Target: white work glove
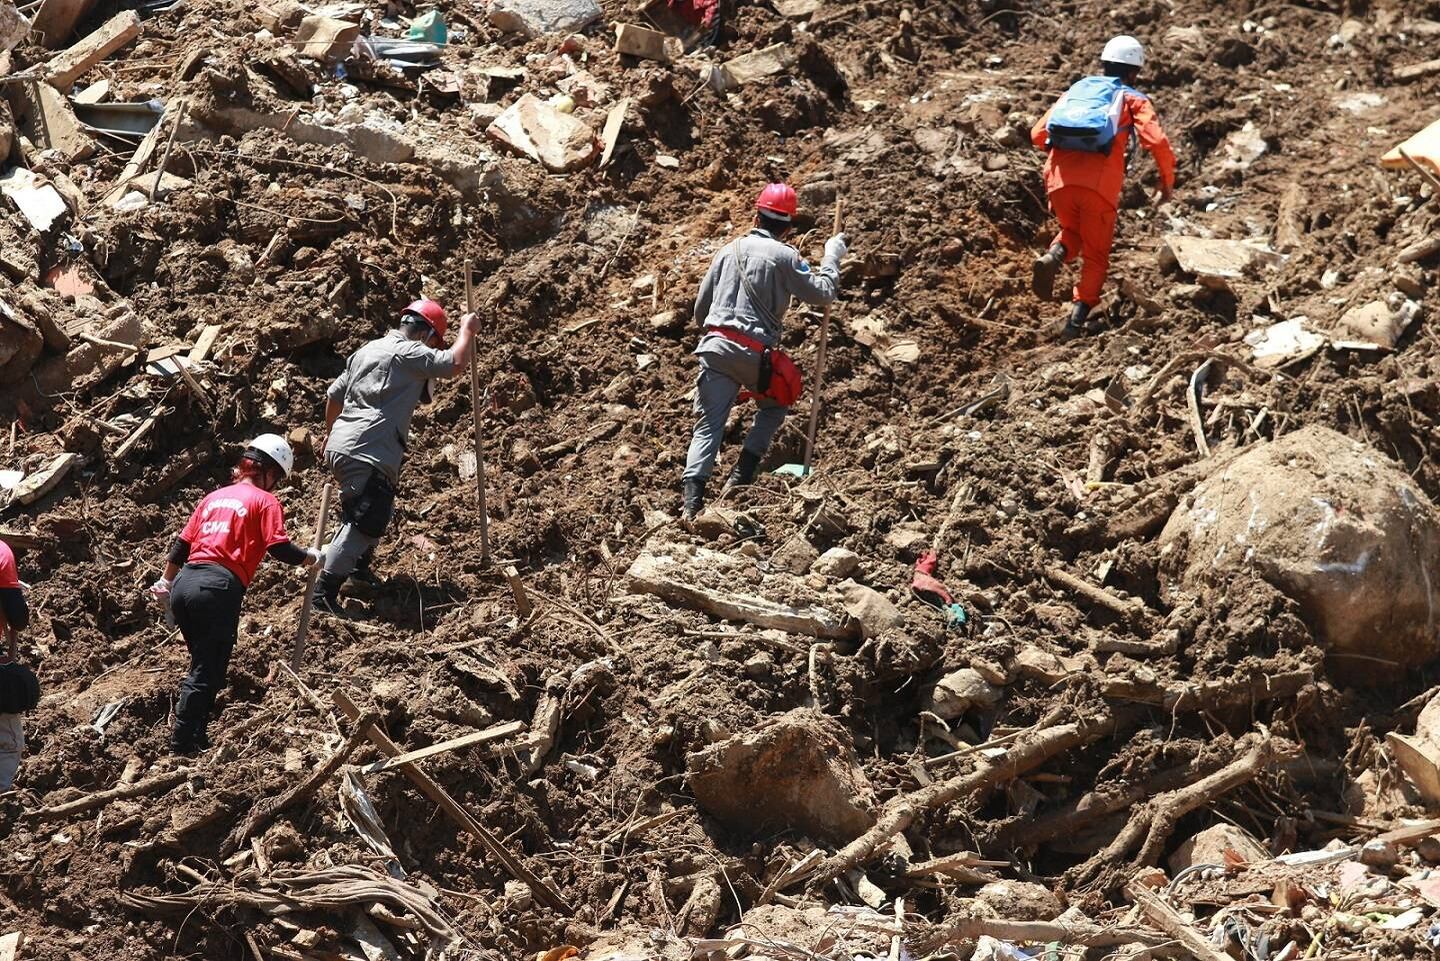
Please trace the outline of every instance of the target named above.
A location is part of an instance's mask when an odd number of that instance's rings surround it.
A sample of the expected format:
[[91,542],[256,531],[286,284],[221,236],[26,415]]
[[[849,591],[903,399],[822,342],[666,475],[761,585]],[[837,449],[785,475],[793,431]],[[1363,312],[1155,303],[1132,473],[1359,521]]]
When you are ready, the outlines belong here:
[[844,257],[848,251],[848,239],[845,233],[840,233],[833,236],[826,242],[824,250],[826,260],[833,260],[838,264]]
[[317,565],[323,565],[326,559],[324,549],[306,548],[307,559],[304,566],[308,568]]
[[172,580],[162,576],[149,588],[149,592],[152,597],[163,604],[168,602],[173,584]]

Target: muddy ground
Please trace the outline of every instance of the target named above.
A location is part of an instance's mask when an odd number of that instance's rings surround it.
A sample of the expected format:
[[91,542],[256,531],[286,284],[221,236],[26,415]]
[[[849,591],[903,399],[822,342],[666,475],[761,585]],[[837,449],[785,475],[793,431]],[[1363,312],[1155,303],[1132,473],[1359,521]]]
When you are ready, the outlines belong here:
[[[1182,387],[1198,359],[1150,383],[1175,358],[1205,350],[1247,361],[1250,330],[1298,314],[1321,322],[1400,287],[1426,305],[1435,259],[1397,266],[1397,254],[1432,230],[1434,193],[1416,173],[1381,171],[1378,156],[1428,121],[1439,81],[1392,82],[1392,65],[1440,57],[1439,4],[952,3],[827,0],[805,18],[743,3],[719,42],[673,65],[618,61],[606,26],[589,30],[566,55],[612,88],[592,114],[635,97],[613,163],[558,176],[511,155],[488,162],[492,183],[468,197],[426,164],[377,162],[345,146],[300,145],[271,130],[214,132],[204,121],[235,102],[265,110],[342,109],[348,98],[395,118],[428,117],[460,145],[483,142],[482,103],[553,93],[564,38],[501,35],[475,5],[436,7],[468,33],[445,57],[453,69],[525,65],[525,78],[449,93],[342,80],[312,65],[316,108],[253,65],[269,46],[253,6],[203,0],[148,17],[143,38],[97,69],[119,100],[190,95],[194,120],[169,163],[190,185],[136,212],[99,205],[127,157],[106,151],[67,170],[93,207],[69,227],[80,254],[6,210],[4,243],[32,274],[4,280],[66,320],[88,309],[36,284],[41,271],[75,256],[95,267],[102,303],[129,302],[154,347],[224,325],[202,379],[212,410],[175,382],[134,368],[74,377],[49,353],[0,400],[19,426],[7,465],[31,471],[63,448],[86,457],[52,495],[4,512],[37,617],[23,644],[45,687],[17,792],[0,800],[0,929],[27,932],[26,958],[333,957],[354,949],[333,912],[277,917],[218,897],[167,913],[125,899],[190,891],[199,878],[254,885],[259,854],[226,863],[221,843],[257,800],[281,794],[340,746],[351,725],[327,708],[343,687],[407,750],[561,705],[557,738],[532,772],[524,752],[453,751],[423,768],[559,892],[574,913],[546,908],[397,772],[364,777],[404,875],[448,915],[463,949],[511,959],[569,943],[583,950],[721,933],[753,908],[784,864],[850,839],[718,819],[695,800],[686,756],[801,707],[853,755],[877,805],[979,763],[976,755],[928,760],[1059,716],[1115,718],[1112,727],[1015,780],[920,813],[904,834],[913,862],[972,850],[1100,921],[1116,915],[1132,856],[1092,859],[1125,824],[1125,808],[1078,831],[1039,831],[1089,791],[1132,786],[1180,765],[1214,772],[1260,729],[1305,751],[1179,819],[1161,854],[1210,823],[1233,821],[1279,854],[1424,812],[1383,749],[1385,731],[1409,728],[1435,671],[1324,659],[1325,639],[1296,603],[1257,575],[1177,594],[1155,535],[1201,469]],[[294,571],[266,564],[251,589],[211,751],[175,788],[44,821],[34,811],[176,769],[165,742],[184,651],[144,596],[195,500],[223,480],[243,438],[264,430],[322,432],[323,391],[345,359],[421,290],[458,309],[469,258],[486,327],[480,358],[495,566],[481,565],[474,488],[456,466],[471,434],[468,384],[450,380],[416,417],[399,514],[377,557],[384,587],[348,599],[350,616],[315,621],[299,686],[284,670],[304,588]],[[711,255],[746,225],[757,186],[781,176],[797,184],[812,220],[798,244],[816,258],[837,196],[854,254],[832,319],[816,474],[804,483],[772,476],[730,501],[755,523],[714,540],[675,526],[694,365],[689,304]],[[1175,202],[1149,207],[1154,164],[1137,158],[1121,216],[1103,334],[1067,345],[1053,339],[1066,307],[1029,294],[1029,263],[1051,231],[1029,126],[1115,31],[1136,32],[1153,58],[1143,78],[1180,159]],[[1275,373],[1232,363],[1206,394],[1212,459],[1312,424],[1333,428],[1395,462],[1431,500],[1440,496],[1430,437],[1440,409],[1440,349],[1424,316],[1388,352],[1322,350]],[[630,590],[626,569],[648,547],[676,541],[747,554],[755,578],[804,548],[855,551],[861,581],[899,605],[900,629],[836,644],[813,668],[810,636],[766,635]],[[342,817],[334,779],[283,815],[260,847],[274,871],[384,862]],[[1283,261],[1216,288],[1164,269],[1157,255],[1165,232],[1273,242],[1285,219],[1299,232]],[[972,886],[914,880],[893,852],[870,860],[865,879],[931,922],[971,910]],[[790,71],[726,95],[702,84],[702,65],[778,41],[797,53]],[[1001,698],[939,725],[925,696],[940,676],[975,664],[994,674]],[[969,615],[956,629],[909,591],[912,564],[950,517],[938,572]],[[324,476],[302,448],[302,469],[280,494],[296,539],[311,537]],[[1056,586],[1042,571],[1057,566],[1145,606],[1131,619]],[[87,416],[133,426],[161,399],[161,427],[124,458]],[[861,903],[855,877],[788,888],[781,905]],[[795,309],[785,344],[812,370],[821,314]],[[1426,951],[1413,932],[1345,935],[1383,958]],[[801,458],[804,403],[772,448],[768,469]],[[1165,693],[1224,681],[1228,694],[1180,711]],[[1250,123],[1267,148],[1242,164],[1222,144]],[[537,606],[523,618],[500,570],[514,564]],[[1233,694],[1297,672],[1306,680],[1274,698]],[[1009,396],[973,415],[958,413],[1004,375]],[[402,956],[419,956],[424,939],[389,927]],[[1127,384],[1130,407],[1106,407],[1101,391]],[[1115,653],[1171,634],[1168,652]],[[718,469],[727,471],[744,425],[736,421]],[[606,2],[606,23],[637,20],[621,3]],[[17,71],[43,54],[28,42],[15,51]],[[116,701],[120,711],[98,732],[96,711]]]

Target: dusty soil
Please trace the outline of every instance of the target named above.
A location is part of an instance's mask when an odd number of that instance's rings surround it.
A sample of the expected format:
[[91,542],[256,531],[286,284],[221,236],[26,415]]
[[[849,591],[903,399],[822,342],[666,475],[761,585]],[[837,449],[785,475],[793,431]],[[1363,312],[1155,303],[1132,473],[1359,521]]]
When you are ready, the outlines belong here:
[[[1305,747],[1304,762],[1287,762],[1181,819],[1164,851],[1216,820],[1233,820],[1275,850],[1303,850],[1365,829],[1313,816],[1332,811],[1380,823],[1424,812],[1382,751],[1384,732],[1410,726],[1435,673],[1428,665],[1367,683],[1324,654],[1299,605],[1253,575],[1189,597],[1162,589],[1157,532],[1201,472],[1183,389],[1198,358],[1156,378],[1174,358],[1207,351],[1247,361],[1250,329],[1300,314],[1322,322],[1395,289],[1429,291],[1434,261],[1396,266],[1397,253],[1432,230],[1434,193],[1416,174],[1380,171],[1379,154],[1427,122],[1439,80],[1392,84],[1390,67],[1440,56],[1440,36],[1410,26],[1440,4],[1088,3],[826,2],[806,21],[744,3],[720,43],[672,66],[619,63],[602,27],[562,54],[561,39],[501,36],[475,7],[437,6],[467,36],[445,55],[450,69],[526,65],[525,79],[489,88],[494,101],[550,92],[572,62],[612,87],[591,120],[624,95],[635,99],[613,164],[558,176],[506,155],[494,184],[470,199],[426,164],[374,162],[346,146],[299,145],[272,130],[208,134],[200,124],[177,144],[169,170],[193,181],[162,204],[122,213],[98,205],[71,228],[83,254],[34,234],[8,209],[3,242],[38,271],[73,255],[95,267],[101,303],[129,302],[155,347],[225,325],[202,379],[213,411],[173,382],[126,367],[77,377],[51,354],[0,399],[19,427],[6,465],[32,470],[63,448],[87,458],[50,496],[4,514],[37,615],[23,645],[45,688],[17,791],[0,801],[0,930],[24,929],[27,958],[251,957],[245,934],[291,958],[294,926],[321,930],[317,957],[345,942],[323,917],[279,919],[223,901],[164,916],[122,902],[255,870],[218,856],[221,843],[257,800],[282,793],[337,748],[350,728],[274,665],[288,656],[303,587],[294,572],[270,563],[255,579],[209,753],[176,790],[42,822],[33,811],[175,768],[164,747],[184,649],[143,597],[169,541],[201,494],[222,481],[243,438],[266,429],[322,431],[323,391],[346,357],[420,290],[458,307],[469,257],[487,330],[481,356],[494,554],[519,569],[539,612],[522,620],[499,568],[481,565],[474,491],[456,465],[471,436],[468,384],[448,381],[417,415],[398,517],[377,558],[385,587],[349,600],[351,617],[317,619],[301,678],[324,705],[343,686],[408,750],[509,720],[532,722],[547,690],[562,701],[557,740],[532,773],[517,752],[439,754],[424,769],[564,895],[573,917],[540,906],[397,772],[365,777],[404,874],[441,905],[468,948],[510,958],[652,930],[704,936],[736,922],[783,866],[832,839],[736,829],[697,807],[686,780],[687,754],[810,702],[842,723],[879,804],[977,762],[940,756],[1063,713],[1124,709],[1124,723],[1002,789],[922,813],[904,834],[915,861],[971,849],[1103,920],[1121,903],[1126,859],[1077,872],[1124,824],[1125,812],[1061,836],[1038,829],[1090,791],[1118,791],[1184,764],[1213,772],[1256,725]],[[798,243],[815,257],[837,195],[855,253],[833,321],[816,475],[803,484],[771,475],[736,499],[763,530],[745,547],[722,535],[719,549],[750,551],[762,567],[797,538],[860,555],[859,579],[899,605],[904,628],[810,661],[811,637],[769,637],[628,591],[624,571],[651,539],[701,541],[674,525],[694,369],[688,306],[711,254],[745,225],[757,185],[782,176],[800,185],[812,219]],[[1016,139],[1120,29],[1142,37],[1154,61],[1144,77],[1180,159],[1177,199],[1159,211],[1144,203],[1154,164],[1138,159],[1121,218],[1103,334],[1071,345],[1052,340],[1065,308],[1028,293],[1029,260],[1050,238],[1036,152]],[[1440,349],[1425,317],[1389,352],[1322,351],[1275,374],[1226,363],[1203,400],[1213,460],[1311,424],[1332,428],[1396,462],[1432,501],[1440,497],[1431,437],[1440,408]],[[227,104],[285,113],[313,108],[252,63],[266,48],[254,5],[201,0],[150,17],[143,40],[98,69],[120,101],[191,94],[198,117]],[[318,107],[432,120],[460,145],[483,140],[485,89],[388,88],[311,69]],[[380,863],[340,813],[334,780],[264,836],[272,868]],[[1299,231],[1283,262],[1216,290],[1159,268],[1163,232],[1275,241],[1278,221]],[[1002,702],[944,726],[921,714],[924,695],[944,673],[978,664],[1004,677]],[[791,43],[797,63],[786,75],[721,96],[700,82],[700,65],[775,42]],[[1173,713],[1154,692],[1309,671],[1298,694]],[[968,904],[968,887],[910,881],[890,857],[870,864],[868,881],[935,921]],[[913,563],[949,517],[938,573],[970,615],[959,630],[908,591]],[[302,469],[281,495],[295,537],[309,540],[324,477],[302,449]],[[1055,586],[1044,568],[1059,567],[1148,608],[1132,620]],[[159,428],[124,460],[90,417],[132,426],[158,402],[167,408]],[[67,172],[93,203],[109,189],[126,157],[105,152]],[[820,313],[791,312],[785,345],[813,370]],[[58,320],[84,319],[85,305],[6,274],[13,296],[37,296]],[[781,432],[766,467],[801,458],[805,409]],[[1249,123],[1268,149],[1245,167],[1222,145]],[[1361,940],[1393,958],[1426,951],[1415,934]],[[858,904],[853,880],[784,895]],[[972,416],[959,413],[1005,374],[1006,400]],[[1101,395],[1112,383],[1128,387],[1130,408],[1112,411]],[[919,345],[914,364],[882,349],[904,339]],[[1148,657],[1113,643],[1174,641]],[[636,20],[619,2],[605,2],[607,23]],[[100,734],[90,723],[111,702],[121,708]],[[1065,658],[1056,674],[1032,667],[1040,654]],[[28,43],[16,50],[16,70],[42,56]],[[718,469],[739,449],[736,423]]]

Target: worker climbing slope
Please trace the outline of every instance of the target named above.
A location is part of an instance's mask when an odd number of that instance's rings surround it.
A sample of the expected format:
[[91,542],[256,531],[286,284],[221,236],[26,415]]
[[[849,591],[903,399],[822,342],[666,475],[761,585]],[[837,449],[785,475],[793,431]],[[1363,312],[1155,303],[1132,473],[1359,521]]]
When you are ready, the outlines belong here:
[[184,638],[191,657],[191,668],[180,684],[171,748],[177,754],[191,754],[209,747],[207,726],[216,697],[225,682],[228,664],[236,642],[242,602],[261,560],[267,554],[284,563],[308,567],[323,560],[322,552],[293,545],[285,531],[283,509],[272,491],[293,469],[293,453],[286,440],[274,434],[262,434],[250,442],[232,473],[232,483],[203,497],[171,547],[163,576],[151,587],[152,596],[168,606]]
[[1106,43],[1101,55],[1102,76],[1085,78],[1072,85],[1032,128],[1032,143],[1049,153],[1043,171],[1049,202],[1062,228],[1048,250],[1033,263],[1032,286],[1037,296],[1049,300],[1061,265],[1083,258],[1081,276],[1073,291],[1073,307],[1061,337],[1066,341],[1084,333],[1087,318],[1098,304],[1107,273],[1118,207],[1132,145],[1131,132],[1156,160],[1160,182],[1155,203],[1168,202],[1174,189],[1175,157],[1149,98],[1132,87],[1146,59],[1142,45],[1134,37],[1118,36]]
[[453,377],[466,370],[480,322],[475,314],[465,314],[453,348],[443,349],[448,320],[442,305],[432,299],[420,299],[401,312],[397,328],[381,338],[370,341],[349,357],[344,371],[330,386],[327,397],[324,461],[339,486],[342,526],[327,552],[325,568],[316,582],[314,604],[323,611],[340,612],[339,590],[350,576],[374,583],[371,566],[376,546],[391,518],[413,411],[422,399],[429,400],[431,379]]
[[753,230],[718,251],[700,286],[693,315],[705,330],[695,351],[700,365],[694,400],[696,419],[682,480],[685,518],[692,521],[703,507],[706,486],[718,454],[729,413],[737,399],[755,398],[758,408],[726,487],[750,483],[773,439],[801,391],[801,375],[794,363],[779,347],[785,315],[793,298],[812,305],[830,304],[838,295],[840,262],[848,250],[845,234],[837,234],[826,241],[823,262],[816,273],[793,247],[784,242],[798,213],[795,191],[784,183],[771,183],[758,196]]

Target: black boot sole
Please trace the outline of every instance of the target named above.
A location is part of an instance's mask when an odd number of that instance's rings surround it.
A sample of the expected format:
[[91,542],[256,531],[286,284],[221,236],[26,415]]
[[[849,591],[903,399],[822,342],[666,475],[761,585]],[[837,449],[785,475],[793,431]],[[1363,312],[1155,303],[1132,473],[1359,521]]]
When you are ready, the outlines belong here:
[[1047,254],[1035,260],[1032,265],[1032,292],[1039,298],[1047,301],[1053,299],[1055,282],[1062,264],[1055,261]]

